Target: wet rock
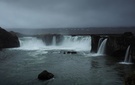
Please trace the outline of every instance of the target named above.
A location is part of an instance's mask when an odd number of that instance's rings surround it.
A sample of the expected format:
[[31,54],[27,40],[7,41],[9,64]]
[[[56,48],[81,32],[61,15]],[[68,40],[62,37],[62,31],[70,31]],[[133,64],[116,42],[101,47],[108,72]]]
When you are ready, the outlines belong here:
[[130,44],[131,48],[130,51],[131,49],[131,55],[135,55],[132,53],[134,53],[135,47],[135,36],[130,32],[125,32],[124,34],[114,35],[116,34],[112,35],[107,35],[110,36],[106,39],[108,39],[106,45],[106,54],[108,55],[120,57],[124,56],[127,48]]
[[99,34],[91,35],[91,40],[92,38],[91,43],[91,52],[92,52],[96,53],[98,49],[98,45],[101,38],[102,39],[107,38],[106,48],[105,51],[106,49],[106,54],[110,56],[119,57],[121,57],[122,58],[125,54],[127,48],[130,44],[131,49],[130,47],[130,54],[132,57],[132,61],[134,61],[135,63],[135,38],[134,34],[131,33],[133,32],[126,32],[122,34]]
[[0,52],[2,49],[2,42],[0,40]]
[[46,70],[45,70],[39,74],[38,77],[39,80],[48,80],[54,77],[54,75]]
[[98,44],[100,37],[99,35],[91,35],[92,40],[91,41],[91,52],[92,52],[96,53],[98,49]]
[[67,54],[77,54],[77,52],[75,51],[67,51]]
[[69,50],[61,50],[60,53],[65,54],[77,54],[77,52],[72,50],[71,51]]
[[18,37],[13,33],[8,32],[2,28],[0,26],[0,48],[3,49],[1,48],[6,48],[19,47],[20,45]]
[[[106,39],[108,39],[106,45],[106,54],[113,56],[116,55],[117,57],[120,53],[121,56],[121,51],[123,48],[121,50],[121,45],[118,43],[121,35],[116,36],[118,35],[111,35]],[[125,49],[124,48],[124,50],[125,50]],[[118,55],[117,56],[117,54],[118,54]]]
[[130,74],[125,78],[124,82],[124,85],[135,85],[135,72],[134,72]]
[[116,57],[121,57],[125,56],[125,54],[126,50],[115,50],[117,51],[112,51],[114,52],[110,55]]

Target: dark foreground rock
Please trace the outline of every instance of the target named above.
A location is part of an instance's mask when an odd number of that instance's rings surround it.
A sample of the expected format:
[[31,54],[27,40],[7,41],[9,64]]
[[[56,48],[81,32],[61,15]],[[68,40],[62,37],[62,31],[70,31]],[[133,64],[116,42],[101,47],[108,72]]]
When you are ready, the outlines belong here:
[[19,47],[20,45],[18,37],[13,33],[8,32],[2,28],[0,26],[0,49],[5,48]]
[[124,85],[135,85],[135,72],[132,73],[127,76],[126,77],[124,81]]
[[39,74],[38,77],[39,80],[48,80],[54,77],[55,76],[51,73],[45,70]]

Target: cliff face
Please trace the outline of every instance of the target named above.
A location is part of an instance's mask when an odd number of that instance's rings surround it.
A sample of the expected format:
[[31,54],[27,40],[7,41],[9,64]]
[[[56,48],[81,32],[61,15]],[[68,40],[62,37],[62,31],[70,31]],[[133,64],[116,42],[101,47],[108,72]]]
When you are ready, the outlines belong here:
[[91,35],[91,52],[92,52],[96,53],[98,49],[98,44],[100,37],[99,35]]
[[[126,33],[119,35],[100,35],[96,36],[95,34],[95,36],[91,35],[92,39],[92,47],[91,52],[97,52],[99,40],[101,38],[107,38],[106,49],[106,54],[112,56],[121,57],[125,56],[125,53],[128,46],[132,47],[130,49],[130,55],[132,55],[134,60],[135,60],[135,36],[130,32],[126,32]],[[109,37],[106,37],[107,36]]]
[[0,27],[0,48],[3,49],[1,48],[6,48],[19,47],[20,45],[18,37],[13,33],[8,32]]
[[106,50],[107,48],[107,53],[108,55],[117,56],[124,56],[127,48],[129,45],[131,47],[130,52],[132,56],[134,54],[135,46],[135,37],[131,32],[127,32],[119,36],[109,36],[107,43],[107,47]]

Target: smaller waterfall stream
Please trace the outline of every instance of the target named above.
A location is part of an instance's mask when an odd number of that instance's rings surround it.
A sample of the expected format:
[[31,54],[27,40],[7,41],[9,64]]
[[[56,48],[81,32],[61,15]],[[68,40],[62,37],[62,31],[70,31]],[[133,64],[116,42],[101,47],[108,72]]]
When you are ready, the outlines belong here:
[[131,58],[132,56],[130,54],[130,45],[129,45],[126,51],[125,58],[124,57],[124,62],[120,62],[120,64],[134,64],[132,63],[131,62]]
[[129,62],[130,60],[131,55],[130,57],[129,55],[130,49],[130,47],[129,45],[126,51],[124,62]]
[[98,50],[103,40],[103,38],[100,38],[98,44]]
[[107,39],[104,39],[101,44],[98,50],[97,54],[105,54],[105,50]]

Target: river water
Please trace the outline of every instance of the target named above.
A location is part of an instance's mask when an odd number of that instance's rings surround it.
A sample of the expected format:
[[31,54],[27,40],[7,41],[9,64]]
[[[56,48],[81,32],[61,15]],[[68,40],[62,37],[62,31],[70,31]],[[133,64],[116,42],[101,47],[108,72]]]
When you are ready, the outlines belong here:
[[[73,50],[77,49],[77,54],[63,54],[61,51],[69,50],[69,48],[55,47],[51,46],[49,47],[43,48],[41,41],[40,41],[35,42],[42,45],[35,47],[34,48],[35,49],[30,49],[33,48],[29,42],[27,43],[31,47],[23,47],[23,46],[25,42],[24,41],[22,46],[18,48],[8,49],[4,49],[4,50],[0,52],[0,85],[123,85],[124,76],[128,73],[132,72],[134,69],[134,64],[128,65],[123,64],[119,64],[120,60],[110,56],[102,55],[98,55],[92,54],[88,51],[91,50],[87,48],[87,51],[81,47],[85,47],[83,46],[78,48],[82,48],[84,50],[79,50],[75,47],[74,49],[72,45],[72,50]],[[37,79],[38,74],[44,70],[47,70],[52,73],[54,74],[54,78],[50,80],[46,81],[41,81]],[[76,42],[79,44],[81,45],[81,43]]]

